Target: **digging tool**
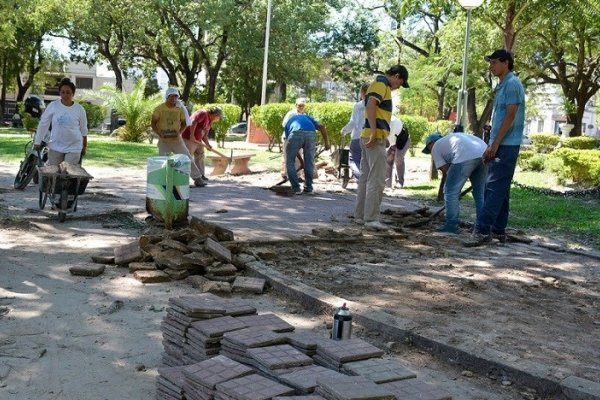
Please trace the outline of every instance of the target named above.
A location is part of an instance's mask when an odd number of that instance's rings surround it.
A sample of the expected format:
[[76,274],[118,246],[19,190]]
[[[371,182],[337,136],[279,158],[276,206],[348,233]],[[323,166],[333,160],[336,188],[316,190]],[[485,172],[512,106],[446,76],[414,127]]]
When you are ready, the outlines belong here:
[[[433,220],[444,211],[446,207],[445,206],[445,205],[439,209],[429,217],[426,219],[414,222],[415,223],[406,224],[405,227],[420,227],[425,225],[429,223]],[[469,186],[469,187],[465,189],[460,193],[459,198],[459,199],[463,198],[466,194],[472,191],[472,186]]]
[[229,161],[230,163],[232,158],[224,155],[224,154],[218,151],[211,147],[210,150],[211,151],[216,154],[224,158],[228,159],[228,163]]
[[[296,157],[299,161],[300,165],[299,166],[296,170],[297,173],[301,171],[304,167],[304,162],[302,156],[299,154],[297,154]],[[286,176],[279,182],[274,185],[275,186],[280,186],[287,182],[288,181],[288,177]]]

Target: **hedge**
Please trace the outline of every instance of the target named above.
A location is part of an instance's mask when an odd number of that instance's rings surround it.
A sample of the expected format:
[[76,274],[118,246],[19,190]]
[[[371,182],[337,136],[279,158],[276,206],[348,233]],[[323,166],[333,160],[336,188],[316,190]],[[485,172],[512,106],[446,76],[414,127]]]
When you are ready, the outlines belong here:
[[241,107],[237,105],[226,103],[212,103],[208,104],[204,104],[200,106],[196,107],[196,110],[201,109],[207,110],[213,107],[219,107],[223,112],[223,116],[220,121],[211,126],[215,134],[215,139],[218,145],[222,147],[225,139],[228,128],[232,125],[238,122],[238,119],[241,113]]
[[99,105],[94,104],[89,102],[80,102],[81,106],[85,109],[87,120],[87,125],[88,129],[96,128],[101,125],[104,121],[106,114],[105,108]]
[[585,136],[578,137],[570,137],[562,140],[562,148],[580,149],[581,150],[586,149],[590,150],[592,149],[596,149],[597,145],[597,140],[595,137]]
[[430,131],[429,121],[425,117],[417,116],[401,115],[400,118],[409,131],[411,142],[411,148],[409,149],[411,156],[415,156],[415,147],[420,146],[421,142]]
[[257,126],[264,129],[274,143],[281,143],[281,135],[283,131],[282,124],[283,119],[286,113],[291,110],[294,106],[293,104],[283,103],[272,103],[260,106],[259,105],[252,107],[251,112],[252,117]]
[[532,133],[528,135],[532,143],[532,145],[535,151],[539,153],[549,153],[553,151],[556,147],[560,141],[560,136],[550,133]]
[[555,173],[558,177],[560,182],[564,182],[568,179],[585,186],[600,186],[600,150],[579,150],[567,148],[560,148],[550,154],[547,164],[548,169]]
[[438,132],[442,134],[442,135],[446,135],[452,132],[454,127],[454,122],[449,120],[437,120],[429,123],[429,132]]

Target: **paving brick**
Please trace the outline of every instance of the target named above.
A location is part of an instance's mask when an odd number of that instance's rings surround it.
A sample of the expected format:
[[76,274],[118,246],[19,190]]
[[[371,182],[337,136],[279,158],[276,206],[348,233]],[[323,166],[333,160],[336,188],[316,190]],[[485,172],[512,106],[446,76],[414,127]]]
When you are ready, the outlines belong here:
[[132,262],[130,263],[129,264],[129,272],[132,273],[136,271],[143,270],[157,270],[155,263],[151,262]]
[[208,337],[222,337],[225,332],[227,332],[247,328],[249,325],[240,319],[244,317],[235,318],[231,316],[222,317],[204,321],[199,321],[192,324],[192,327]]
[[254,370],[250,367],[237,362],[221,355],[209,359],[186,367],[183,371],[185,378],[206,387],[210,389],[215,389],[216,385],[222,382],[248,375],[254,374]]
[[248,292],[252,293],[261,294],[264,290],[265,284],[265,280],[261,278],[257,278],[237,276],[232,287],[234,291]]
[[[395,394],[390,390],[382,385],[378,385],[369,379],[359,376],[351,376],[343,375],[340,377],[321,377],[317,378],[317,384],[316,393],[324,397],[329,400],[395,400]],[[397,398],[403,399],[401,396]]]
[[292,372],[277,376],[282,382],[291,386],[303,393],[312,393],[315,389],[317,385],[317,378],[329,377],[333,379],[338,378],[343,378],[344,375],[331,369],[320,366],[314,365]]
[[271,313],[264,313],[266,314],[253,315],[237,317],[238,320],[244,323],[249,327],[261,327],[265,329],[271,330],[275,332],[290,332],[294,330],[294,326],[288,323],[281,318],[275,314]]
[[380,385],[393,392],[398,399],[415,400],[451,400],[452,398],[450,394],[445,391],[427,383],[422,380],[417,378],[418,379],[409,379],[385,383]]
[[313,362],[312,358],[306,355],[288,344],[279,345],[248,349],[247,352],[257,363],[269,370],[288,368],[311,365]]
[[223,246],[218,242],[208,237],[204,244],[205,248],[207,252],[215,257],[220,260],[231,264],[232,258],[231,251]]
[[115,259],[114,254],[112,255],[93,255],[92,254],[91,259],[94,263],[107,264],[113,264],[115,263]]
[[260,328],[255,327],[253,328],[247,328],[225,333],[224,336],[223,344],[230,343],[235,347],[243,348],[241,349],[269,346],[269,345],[286,344],[287,338],[271,331],[266,331]]
[[377,358],[373,358],[371,359],[351,362],[343,364],[343,371],[351,375],[358,375],[363,376],[377,383],[382,383],[405,379],[416,378],[416,374],[402,366],[394,360]]
[[131,262],[138,261],[142,258],[142,253],[138,241],[134,241],[134,242],[114,248],[114,253],[115,261],[114,259],[115,264],[120,265],[127,264]]
[[137,271],[133,273],[133,277],[143,283],[157,283],[166,282],[170,281],[170,277],[165,273],[157,270],[158,271]]
[[101,275],[104,271],[106,266],[99,264],[93,264],[82,264],[73,266],[69,268],[69,272],[73,275],[78,276],[95,277]]
[[259,375],[255,374],[227,381],[216,385],[217,393],[221,392],[231,398],[242,400],[266,400],[276,396],[290,395],[294,393],[294,389]]

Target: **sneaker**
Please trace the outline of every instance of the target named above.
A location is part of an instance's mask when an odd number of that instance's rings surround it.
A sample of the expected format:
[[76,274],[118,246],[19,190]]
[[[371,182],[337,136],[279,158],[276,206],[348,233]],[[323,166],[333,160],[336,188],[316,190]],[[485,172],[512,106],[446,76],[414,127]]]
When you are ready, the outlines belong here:
[[197,187],[203,187],[207,185],[206,181],[205,181],[201,178],[196,178],[194,181],[194,185]]
[[390,227],[378,221],[370,221],[365,223],[364,225],[366,229],[378,231],[382,231],[390,229]]
[[209,180],[210,179],[205,176],[203,174],[201,177],[204,181],[208,182]]
[[308,195],[313,196],[317,194],[313,191],[309,191],[305,190],[302,192],[304,195]]
[[473,232],[475,233],[472,233],[469,239],[463,242],[463,246],[466,247],[477,247],[491,242],[492,238],[490,234],[484,235],[486,234],[477,233]]
[[300,190],[296,191],[294,191],[294,195],[301,195],[304,193]]
[[505,244],[507,241],[507,235],[504,233],[492,233],[491,235],[492,239],[497,239],[500,243]]
[[445,225],[443,225],[436,228],[436,232],[445,233],[458,234],[459,232],[459,228],[457,227],[452,227]]
[[357,218],[359,219],[354,219],[354,223],[358,225],[364,225],[365,223],[363,219]]

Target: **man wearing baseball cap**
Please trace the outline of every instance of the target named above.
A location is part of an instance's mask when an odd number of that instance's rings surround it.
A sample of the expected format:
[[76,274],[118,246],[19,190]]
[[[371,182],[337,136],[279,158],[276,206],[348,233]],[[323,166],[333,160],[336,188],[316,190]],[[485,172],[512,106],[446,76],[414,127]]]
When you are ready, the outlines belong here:
[[504,49],[498,49],[484,59],[489,62],[489,71],[500,80],[496,88],[490,136],[490,143],[483,155],[483,159],[487,164],[488,169],[483,208],[478,215],[471,238],[462,244],[466,247],[475,247],[491,242],[493,237],[503,243],[507,240],[505,230],[508,222],[510,189],[523,136],[525,121],[525,98],[523,86],[513,72],[514,61],[511,53]]
[[151,126],[153,130],[159,138],[158,145],[159,155],[165,156],[170,153],[187,155],[190,159],[191,163],[191,177],[194,181],[194,186],[205,186],[206,182],[202,179],[202,175],[195,163],[184,143],[180,133],[186,126],[186,119],[185,114],[181,108],[176,105],[179,98],[179,93],[177,89],[170,87],[165,91],[165,102],[155,108],[152,115]]

